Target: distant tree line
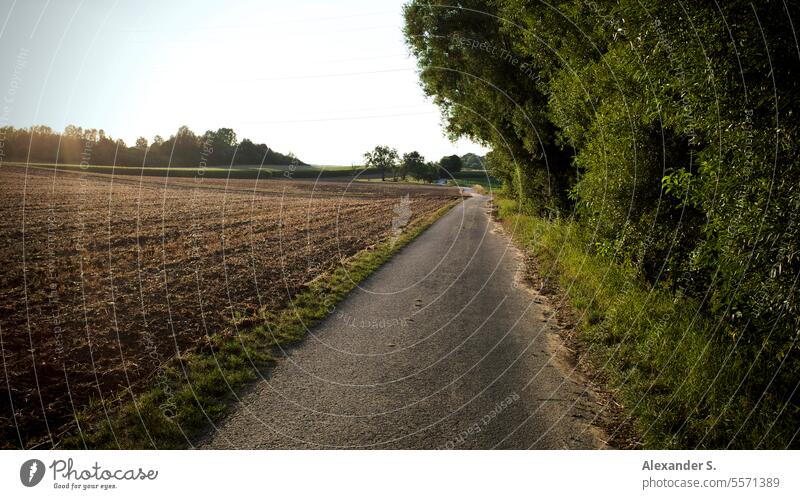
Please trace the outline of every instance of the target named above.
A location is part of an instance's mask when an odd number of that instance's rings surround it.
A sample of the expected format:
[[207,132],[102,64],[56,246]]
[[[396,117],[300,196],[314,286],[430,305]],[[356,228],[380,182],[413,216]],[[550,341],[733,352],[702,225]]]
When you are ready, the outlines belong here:
[[736,361],[750,367],[730,404],[754,411],[758,407],[791,423],[768,428],[774,441],[792,442],[800,417],[800,148],[800,54],[792,19],[800,15],[797,2],[733,0],[722,2],[667,2],[660,0],[557,0],[550,2],[526,0],[464,0],[452,5],[437,5],[425,0],[413,0],[405,6],[405,38],[418,63],[423,90],[438,103],[450,138],[466,137],[491,148],[486,165],[524,212],[556,220],[568,216],[586,230],[589,251],[603,253],[638,272],[647,285],[663,287],[702,303],[704,315],[718,319],[720,327],[708,340],[736,345]]
[[382,180],[386,180],[387,174],[393,178],[405,180],[409,177],[426,182],[431,183],[441,179],[449,179],[463,168],[462,158],[457,155],[445,156],[437,162],[426,161],[424,157],[417,150],[399,156],[397,149],[384,145],[379,145],[364,154],[365,166],[376,169],[381,173]]
[[166,139],[157,135],[150,141],[140,136],[133,145],[127,146],[123,140],[110,137],[101,129],[85,129],[70,124],[60,133],[46,126],[33,126],[29,128],[16,128],[9,126],[0,128],[0,161],[18,162],[156,167],[161,166],[187,167],[241,165],[305,165],[291,153],[283,154],[270,149],[266,144],[253,142],[246,138],[239,141],[233,129],[223,128],[198,135],[185,126],[181,126],[175,134]]

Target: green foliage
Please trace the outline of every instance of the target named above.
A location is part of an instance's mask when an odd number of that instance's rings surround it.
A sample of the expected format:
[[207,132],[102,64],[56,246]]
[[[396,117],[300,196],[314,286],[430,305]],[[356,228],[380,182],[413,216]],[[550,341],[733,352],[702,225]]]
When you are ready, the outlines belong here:
[[378,169],[381,174],[381,179],[385,181],[386,171],[387,169],[391,170],[393,176],[396,176],[396,171],[398,167],[398,154],[397,150],[385,145],[378,145],[371,151],[366,152],[364,155],[365,164],[369,167]]
[[[469,0],[453,6],[433,4],[423,1],[412,1],[404,7],[406,41],[418,62],[423,90],[440,108],[448,134],[453,138],[464,136],[482,144],[494,147],[495,161],[488,161],[491,172],[511,190],[525,196],[535,191],[535,203],[543,209],[557,211],[568,204],[560,186],[571,176],[573,168],[566,153],[554,140],[556,129],[547,116],[547,95],[537,76],[536,65],[533,59],[513,52],[514,39],[505,32],[502,20],[494,15],[497,11],[485,1]],[[538,179],[531,183],[517,175],[519,169]]]
[[54,164],[109,165],[147,167],[195,167],[243,165],[305,165],[290,153],[286,155],[274,151],[264,144],[255,144],[247,138],[238,143],[236,133],[230,128],[221,128],[216,131],[207,131],[199,137],[186,126],[181,126],[176,133],[165,140],[157,135],[150,144],[143,136],[137,139],[134,146],[129,147],[120,139],[115,140],[105,134],[104,130],[88,129],[69,125],[60,134],[45,126],[34,126],[27,129],[20,129],[9,126],[0,127],[0,162],[17,162]]
[[416,151],[404,154],[401,165],[401,170],[403,178],[407,175],[418,180],[430,183],[435,181],[438,176],[438,166],[425,162],[425,158]]
[[461,156],[464,169],[477,170],[484,170],[485,168],[484,164],[485,158],[481,156],[477,155],[473,153],[467,153]]
[[[800,136],[800,59],[787,5],[779,0],[676,4],[654,0],[564,0],[548,3],[531,0],[472,0],[447,8],[416,0],[406,5],[406,40],[418,61],[423,89],[440,106],[449,135],[470,137],[494,149],[486,157],[487,166],[522,212],[554,219],[570,214],[590,241],[583,247],[589,253],[631,268],[644,285],[698,301],[698,315],[714,319],[715,327],[702,330],[710,349],[734,350],[740,373],[728,381],[736,385],[735,404],[746,416],[773,422],[771,446],[791,445],[793,432],[800,424],[800,347],[800,314],[796,281],[800,273],[800,162],[797,145]],[[718,370],[729,369],[724,356],[702,357]],[[709,410],[731,409],[720,401],[702,400]],[[736,428],[730,427],[729,438],[742,442]]]
[[461,171],[463,164],[461,158],[457,155],[444,156],[439,162],[440,170],[440,177],[444,178],[448,178]]
[[505,227],[536,255],[543,277],[555,280],[565,292],[580,318],[580,335],[589,359],[609,381],[610,387],[635,418],[637,432],[642,446],[650,448],[784,448],[790,443],[797,427],[776,418],[782,414],[789,421],[797,417],[797,408],[785,405],[786,401],[776,397],[754,398],[742,385],[743,374],[748,372],[752,363],[751,354],[732,343],[713,341],[719,335],[718,322],[704,314],[701,299],[675,294],[663,287],[651,287],[640,279],[636,267],[615,262],[613,254],[587,251],[595,243],[578,223],[562,220],[547,221],[537,217],[520,214],[517,202],[503,198],[497,202]]

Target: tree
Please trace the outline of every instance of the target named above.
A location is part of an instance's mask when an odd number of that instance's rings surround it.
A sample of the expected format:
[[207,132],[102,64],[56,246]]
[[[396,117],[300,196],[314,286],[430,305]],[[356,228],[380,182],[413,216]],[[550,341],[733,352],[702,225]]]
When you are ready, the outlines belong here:
[[223,145],[229,147],[234,147],[237,143],[237,138],[236,134],[232,129],[228,128],[220,128],[215,132],[215,137],[219,145]]
[[241,141],[238,148],[236,162],[237,164],[260,165],[264,158],[265,150],[252,142],[252,141],[246,138]]
[[477,155],[473,153],[466,153],[461,157],[463,165],[463,168],[467,169],[480,170],[484,170],[484,162],[485,158],[481,156]]
[[429,183],[435,182],[439,177],[439,164],[435,162],[426,162],[423,167],[420,173],[420,178],[425,181]]
[[[68,138],[79,138],[83,136],[83,132],[82,128],[71,124],[66,126],[62,135]],[[32,127],[32,131],[36,132],[38,127]]]
[[[795,31],[785,3],[778,0],[674,3],[657,0],[558,0],[553,4],[523,0],[462,0],[453,5],[434,5],[426,0],[412,0],[404,6],[406,42],[416,58],[423,90],[440,108],[449,138],[466,137],[493,149],[487,156],[487,167],[523,211],[555,218],[574,213],[578,234],[585,230],[599,254],[623,264],[656,289],[670,289],[677,303],[685,296],[700,303],[697,309],[717,323],[703,351],[736,345],[721,366],[710,362],[713,379],[725,379],[726,366],[750,366],[740,382],[719,382],[695,398],[680,385],[672,398],[688,410],[660,420],[684,420],[671,445],[784,446],[793,444],[800,421],[800,410],[785,412],[786,407],[800,407],[797,384],[800,373],[800,303],[796,286],[800,268],[800,195],[800,156],[796,145],[800,137],[800,60],[796,52]],[[733,406],[748,407],[749,411],[730,411]]]
[[423,169],[425,160],[423,156],[418,151],[412,151],[404,154],[401,162],[400,171],[402,179],[405,180],[406,176],[410,175],[415,178],[419,178],[420,177],[416,174]]
[[385,173],[387,168],[394,170],[398,161],[398,154],[397,150],[385,145],[378,145],[371,151],[364,153],[365,164],[369,167],[380,169],[381,175],[381,180],[385,182]]
[[237,140],[235,132],[229,128],[221,128],[214,132],[210,132],[212,141],[211,143],[213,148],[212,157],[213,161],[218,164],[224,164],[232,162],[232,156],[237,144]]
[[457,155],[452,155],[450,156],[446,156],[441,159],[439,163],[441,171],[440,175],[445,178],[450,177],[455,173],[461,171],[463,164],[461,158]]
[[59,134],[48,127],[34,125],[27,129],[16,129],[12,127],[0,127],[1,159],[12,161],[27,161],[51,163],[76,164],[90,159],[92,164],[99,165],[142,166],[163,166],[168,164],[175,167],[195,167],[202,162],[208,165],[251,165],[260,163],[278,165],[306,165],[292,155],[286,155],[272,150],[262,143],[256,144],[246,138],[238,145],[235,132],[228,128],[210,131],[199,137],[188,126],[182,126],[166,140],[157,134],[151,143],[144,137],[138,137],[133,146],[127,147],[123,141],[114,139],[102,129],[83,128],[70,124]]
[[406,174],[415,179],[430,182],[435,181],[438,176],[438,165],[431,163],[426,163],[424,157],[416,151],[404,154],[401,166],[401,171],[404,179]]

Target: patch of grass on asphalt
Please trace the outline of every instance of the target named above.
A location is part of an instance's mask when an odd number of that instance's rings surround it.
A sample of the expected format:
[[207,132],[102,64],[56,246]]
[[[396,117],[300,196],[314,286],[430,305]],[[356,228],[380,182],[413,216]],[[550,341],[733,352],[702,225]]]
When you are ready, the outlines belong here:
[[697,300],[678,295],[667,287],[650,287],[640,278],[634,264],[625,265],[592,251],[591,239],[583,235],[576,223],[562,220],[548,220],[519,213],[515,201],[501,198],[494,200],[504,227],[533,254],[543,278],[549,278],[557,282],[580,318],[578,339],[590,361],[609,381],[609,387],[632,418],[642,445],[649,448],[723,448],[729,445],[736,448],[779,447],[791,438],[792,428],[782,428],[774,416],[782,411],[779,402],[759,401],[763,410],[753,411],[756,402],[742,393],[741,385],[751,363],[739,356],[729,331],[720,331],[719,325],[708,318]]
[[77,415],[75,430],[62,437],[56,447],[97,449],[110,448],[146,449],[151,448],[185,448],[207,429],[212,421],[218,421],[235,399],[233,395],[265,373],[274,359],[276,348],[298,342],[306,336],[308,329],[323,320],[342,299],[362,281],[457,203],[453,201],[434,213],[415,222],[399,237],[363,251],[346,260],[333,272],[311,281],[283,309],[271,312],[265,311],[254,317],[239,318],[235,332],[229,331],[208,338],[203,346],[171,360],[149,380],[145,388],[135,393],[128,391],[114,403],[105,402],[105,408],[97,401]]

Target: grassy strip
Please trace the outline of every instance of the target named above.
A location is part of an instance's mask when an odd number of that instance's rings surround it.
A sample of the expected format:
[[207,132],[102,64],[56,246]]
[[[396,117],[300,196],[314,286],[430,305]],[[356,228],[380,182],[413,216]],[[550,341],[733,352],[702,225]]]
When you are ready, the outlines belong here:
[[185,448],[208,427],[210,421],[218,421],[233,400],[232,391],[238,391],[261,376],[273,361],[276,347],[298,342],[304,338],[309,328],[321,321],[358,284],[455,205],[455,201],[412,224],[406,231],[392,242],[384,242],[371,249],[362,251],[345,261],[333,272],[313,280],[282,309],[239,321],[236,335],[230,331],[210,337],[205,345],[171,361],[150,380],[148,385],[140,394],[127,393],[121,402],[112,407],[107,419],[102,408],[96,402],[78,416],[76,430],[66,436],[58,446],[65,448]]
[[[25,163],[3,162],[3,166],[25,167],[47,169],[57,168],[57,170],[131,176],[189,178],[200,176],[207,178],[253,179],[258,178],[263,179],[276,178],[280,179],[299,178],[335,178],[354,176],[353,167],[336,167],[332,166],[318,167],[311,167],[305,166],[293,168],[287,165],[266,165],[260,168],[256,166],[236,166],[230,167],[220,166],[200,168],[194,167],[142,167],[91,165],[85,166],[66,164]],[[374,173],[378,170],[368,169],[363,173]]]
[[489,179],[485,178],[469,178],[465,179],[448,180],[448,185],[451,185],[459,187],[471,187],[478,185],[485,189],[488,192],[497,192],[502,186],[501,182],[492,178]]
[[787,440],[784,429],[774,422],[781,409],[778,402],[762,401],[758,404],[741,391],[741,386],[751,364],[739,355],[729,334],[720,332],[717,323],[705,315],[697,301],[674,294],[670,289],[648,287],[638,276],[635,266],[613,262],[609,257],[593,254],[590,244],[574,222],[545,220],[537,217],[520,214],[514,201],[499,199],[496,204],[504,226],[534,255],[543,278],[556,281],[580,318],[578,340],[588,359],[609,381],[609,386],[631,416],[642,445],[649,448],[723,448],[729,445],[742,448],[779,447]]
[[448,185],[453,185],[461,187],[471,187],[474,185],[480,185],[489,192],[498,191],[502,186],[502,182],[499,180],[489,175],[486,171],[465,170],[451,174],[453,178],[448,181]]

